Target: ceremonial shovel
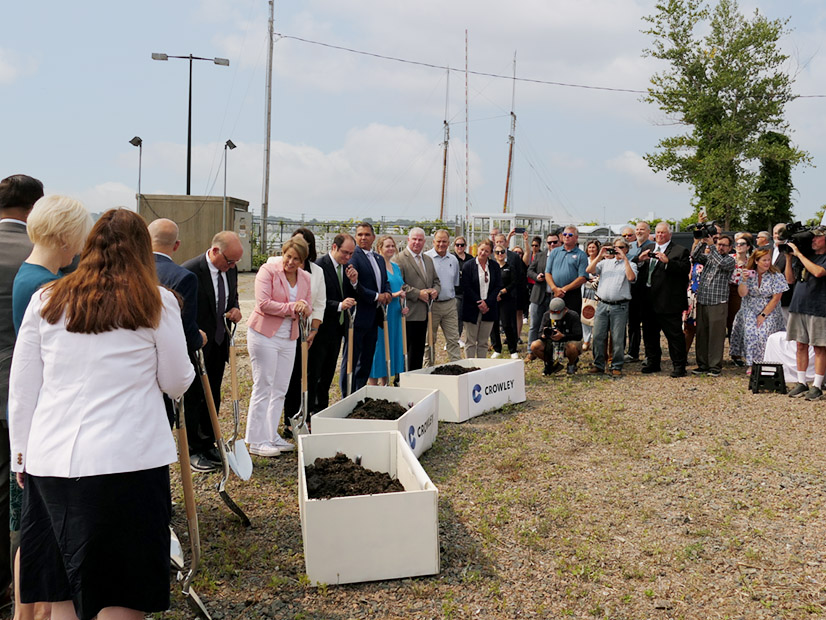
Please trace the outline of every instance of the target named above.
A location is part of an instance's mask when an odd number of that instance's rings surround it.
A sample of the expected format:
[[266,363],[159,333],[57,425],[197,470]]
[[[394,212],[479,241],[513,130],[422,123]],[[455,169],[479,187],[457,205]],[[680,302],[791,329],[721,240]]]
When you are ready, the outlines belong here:
[[354,329],[354,323],[356,315],[356,308],[354,307],[348,309],[349,318],[348,335],[348,343],[347,372],[345,384],[346,392],[345,396],[349,396],[352,392],[353,370],[353,351]]
[[434,346],[432,312],[433,299],[432,298],[428,300],[427,321],[427,339],[429,347],[429,363],[431,367],[435,365],[435,351]]
[[400,297],[400,301],[402,310],[401,321],[402,343],[403,347],[404,371],[407,372],[409,367],[408,360],[408,349],[406,329],[406,318],[404,310],[407,306],[406,297]]
[[389,342],[388,315],[388,309],[387,305],[382,305],[381,307],[383,311],[383,327],[384,345],[386,362],[387,376],[387,381],[386,385],[392,385],[391,364],[391,358]]
[[232,437],[225,445],[227,459],[232,470],[239,478],[245,481],[250,479],[253,469],[253,464],[244,440],[239,438],[240,415],[239,406],[239,394],[236,349],[234,338],[237,324],[226,319],[226,327],[229,340],[229,357],[231,377],[231,389],[233,405],[234,429]]
[[310,326],[311,318],[298,317],[301,346],[301,389],[302,389],[300,410],[296,415],[290,417],[290,426],[294,434],[299,435],[309,434],[309,428],[307,422],[309,416],[307,366],[308,368],[308,347],[307,338]]
[[[200,543],[198,522],[190,463],[188,442],[185,425],[181,424],[181,415],[183,407],[182,399],[173,400],[174,417],[178,435],[179,460],[181,471],[181,477],[192,557],[190,568],[185,578],[182,574],[183,568],[183,557],[173,557],[172,561],[178,571],[178,581],[183,580],[182,592],[191,609],[199,616],[207,620],[211,620],[211,616],[197,593],[190,587],[200,562]],[[173,539],[177,542],[177,536]]]
[[208,377],[205,369],[202,350],[196,352],[197,369],[200,376],[206,402],[210,417],[211,423],[222,465],[222,476],[217,487],[219,494],[224,502],[241,520],[244,526],[250,526],[250,520],[246,515],[229,496],[225,489],[225,485],[229,476],[229,467],[226,449],[222,436],[215,403],[213,399]]

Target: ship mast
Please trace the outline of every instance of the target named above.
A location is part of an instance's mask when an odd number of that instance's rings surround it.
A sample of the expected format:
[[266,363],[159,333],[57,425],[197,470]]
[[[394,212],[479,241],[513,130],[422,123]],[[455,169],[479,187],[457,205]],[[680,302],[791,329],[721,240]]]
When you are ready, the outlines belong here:
[[511,183],[514,140],[516,125],[516,116],[514,112],[515,102],[516,68],[516,53],[515,51],[513,63],[513,75],[512,108],[510,113],[511,119],[511,126],[509,138],[509,149],[504,200],[503,213],[508,213],[509,204],[509,200],[511,196]]
[[443,170],[441,194],[440,221],[444,221],[445,215],[445,197],[447,181],[447,175],[448,153],[450,132],[448,120],[449,86],[450,69],[448,66],[447,71],[446,102],[445,109],[444,132],[443,153]]

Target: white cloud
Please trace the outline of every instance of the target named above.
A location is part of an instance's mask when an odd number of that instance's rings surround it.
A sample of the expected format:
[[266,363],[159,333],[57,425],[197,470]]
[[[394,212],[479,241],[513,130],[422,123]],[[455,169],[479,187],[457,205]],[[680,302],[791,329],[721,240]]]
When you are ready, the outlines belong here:
[[629,177],[635,185],[662,189],[668,187],[677,185],[669,181],[664,173],[655,173],[648,165],[641,155],[632,151],[625,151],[619,155],[606,161],[605,165],[608,169],[617,171]]
[[[66,192],[71,196],[78,200],[92,213],[101,213],[109,209],[122,206],[136,211],[137,201],[136,197],[137,193],[136,187],[129,187],[119,182],[109,182],[102,183],[90,188],[83,189],[77,192]],[[59,191],[55,193],[63,193]]]
[[16,53],[6,49],[0,48],[0,85],[12,84],[18,77],[33,73],[36,69],[36,64],[32,58],[25,58]]

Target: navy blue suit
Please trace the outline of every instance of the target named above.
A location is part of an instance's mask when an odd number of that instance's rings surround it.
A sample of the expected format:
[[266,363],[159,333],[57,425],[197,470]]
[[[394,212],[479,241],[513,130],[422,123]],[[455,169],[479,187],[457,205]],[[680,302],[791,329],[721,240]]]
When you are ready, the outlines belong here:
[[[344,277],[344,297],[354,297],[357,301],[354,328],[353,357],[353,392],[366,385],[373,362],[377,337],[377,327],[382,322],[381,313],[377,312],[376,296],[380,293],[390,293],[390,288],[384,259],[371,251],[369,255],[358,246],[349,262],[359,273],[356,287],[352,286],[348,278]],[[348,345],[346,338],[340,371],[340,384],[342,395],[346,394],[346,375],[348,351]],[[380,282],[376,282],[375,272],[370,262],[371,260],[379,267]]]
[[[476,259],[465,263],[462,268],[462,275],[461,280],[464,291],[462,314],[462,321],[469,323],[476,323],[479,313],[478,302],[482,300],[478,276],[478,264]],[[497,296],[502,287],[501,269],[495,260],[489,259],[487,265],[490,275],[490,280],[487,297],[485,301],[489,309],[487,313],[483,315],[482,321],[493,321],[495,326],[499,316],[499,304]]]
[[155,261],[158,277],[161,284],[177,293],[182,298],[182,320],[188,351],[193,353],[202,347],[202,341],[197,322],[198,284],[197,276],[192,272],[176,264],[166,255],[155,253]]

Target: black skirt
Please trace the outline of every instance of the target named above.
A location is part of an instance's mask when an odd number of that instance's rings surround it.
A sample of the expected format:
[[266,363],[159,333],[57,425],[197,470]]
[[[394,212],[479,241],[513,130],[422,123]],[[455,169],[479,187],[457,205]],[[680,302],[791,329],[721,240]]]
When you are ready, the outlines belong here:
[[26,476],[24,491],[21,536],[21,601],[27,603],[72,600],[79,620],[89,620],[105,607],[116,606],[151,612],[168,610],[170,593],[170,524],[171,504],[168,465],[148,470],[70,479],[66,478]]

